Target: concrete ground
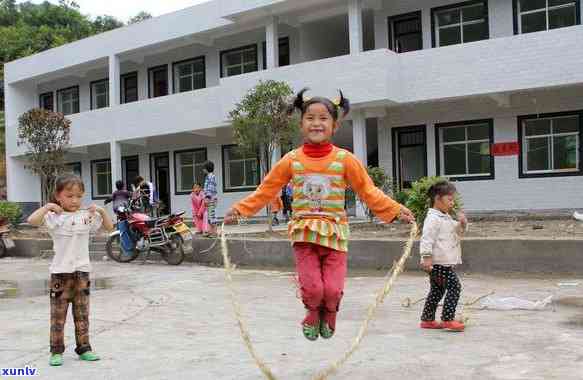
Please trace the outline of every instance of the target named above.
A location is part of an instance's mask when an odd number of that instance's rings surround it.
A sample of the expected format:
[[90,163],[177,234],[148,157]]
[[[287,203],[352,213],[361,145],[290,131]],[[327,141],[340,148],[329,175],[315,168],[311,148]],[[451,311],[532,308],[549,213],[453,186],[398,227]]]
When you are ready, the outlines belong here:
[[[48,367],[49,300],[45,293],[49,261],[30,259],[4,258],[0,263],[0,368],[29,366],[39,369],[41,379],[260,379],[261,375],[242,343],[226,290],[223,269],[186,264],[174,268],[163,263],[125,264],[95,261],[92,276],[95,287],[91,300],[91,337],[94,348],[102,357],[101,361],[93,363],[79,361],[74,353],[73,323],[70,314],[67,325],[65,363],[61,368]],[[562,379],[582,379],[583,373],[583,279],[569,276],[500,276],[472,275],[462,276],[464,289],[462,297],[467,300],[495,290],[497,296],[513,296],[536,301],[553,294],[557,300],[547,311],[507,311],[473,310],[469,313],[469,325],[464,333],[421,330],[417,327],[422,303],[406,309],[400,303],[407,297],[414,299],[422,297],[427,289],[426,279],[419,273],[407,273],[400,277],[396,287],[383,304],[361,347],[333,379]],[[357,333],[367,308],[383,280],[380,272],[352,273],[348,280],[335,337],[329,341],[308,342],[301,335],[299,325],[303,312],[290,272],[239,270],[235,276],[236,285],[257,351],[274,371],[278,379],[308,379],[345,351]]]

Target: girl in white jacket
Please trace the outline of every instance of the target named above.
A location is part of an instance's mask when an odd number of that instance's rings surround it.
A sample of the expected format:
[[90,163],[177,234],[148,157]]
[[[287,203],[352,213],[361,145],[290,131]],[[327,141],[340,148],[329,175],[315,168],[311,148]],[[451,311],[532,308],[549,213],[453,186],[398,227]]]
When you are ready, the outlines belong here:
[[[453,208],[456,191],[455,186],[447,181],[442,181],[433,185],[428,192],[432,203],[425,220],[420,244],[421,264],[424,270],[429,274],[430,284],[430,291],[427,297],[421,320],[420,327],[428,329],[445,329],[451,331],[464,331],[464,324],[454,320],[457,304],[460,297],[461,287],[458,277],[454,270],[455,266],[461,263],[461,237],[467,226],[467,220],[463,212],[458,213],[457,222],[449,215]],[[442,314],[442,323],[434,321],[438,304],[445,294],[445,299]]]

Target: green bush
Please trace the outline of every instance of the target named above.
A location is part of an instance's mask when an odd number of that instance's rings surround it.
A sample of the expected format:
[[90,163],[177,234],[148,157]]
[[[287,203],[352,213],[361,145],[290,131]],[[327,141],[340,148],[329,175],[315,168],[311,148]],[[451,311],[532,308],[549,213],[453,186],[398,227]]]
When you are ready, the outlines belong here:
[[0,201],[0,218],[6,218],[13,225],[17,225],[20,221],[22,216],[22,212],[21,208],[18,204],[11,202],[4,201]]
[[[428,195],[429,188],[435,183],[446,180],[444,177],[425,177],[413,183],[411,188],[408,192],[407,200],[405,204],[414,214],[419,227],[422,228],[423,222],[431,205],[431,201]],[[456,214],[461,209],[462,205],[461,199],[458,194],[456,194],[454,207],[451,212],[452,216]]]
[[394,193],[394,200],[403,205],[406,205],[409,197],[408,190],[401,190]]

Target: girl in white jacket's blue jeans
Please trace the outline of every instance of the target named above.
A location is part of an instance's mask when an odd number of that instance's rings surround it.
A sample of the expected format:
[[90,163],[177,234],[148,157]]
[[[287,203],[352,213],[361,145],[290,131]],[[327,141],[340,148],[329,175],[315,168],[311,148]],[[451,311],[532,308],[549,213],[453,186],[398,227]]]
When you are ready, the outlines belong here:
[[[449,215],[453,208],[456,191],[455,186],[446,180],[435,184],[429,190],[429,195],[432,201],[432,206],[429,210],[425,220],[420,244],[421,264],[424,270],[429,273],[430,289],[421,318],[421,327],[432,329],[445,329],[453,331],[463,331],[464,327],[463,323],[454,320],[456,308],[460,297],[461,287],[458,277],[454,270],[455,266],[461,263],[461,237],[467,226],[467,221],[464,214],[460,211],[457,222]],[[445,299],[442,314],[442,323],[435,322],[435,314],[439,303],[445,294]]]

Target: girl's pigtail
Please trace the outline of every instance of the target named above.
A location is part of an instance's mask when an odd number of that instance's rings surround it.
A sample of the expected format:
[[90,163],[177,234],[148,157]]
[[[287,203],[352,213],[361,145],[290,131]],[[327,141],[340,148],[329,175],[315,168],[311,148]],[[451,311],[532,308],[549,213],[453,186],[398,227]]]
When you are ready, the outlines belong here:
[[288,112],[290,115],[297,109],[301,112],[303,109],[304,103],[304,93],[308,91],[308,88],[303,88],[296,96],[293,102],[290,106]]
[[349,114],[350,110],[350,101],[346,98],[344,97],[343,92],[339,89],[340,98],[338,106],[340,108],[343,110],[342,118],[344,118]]

